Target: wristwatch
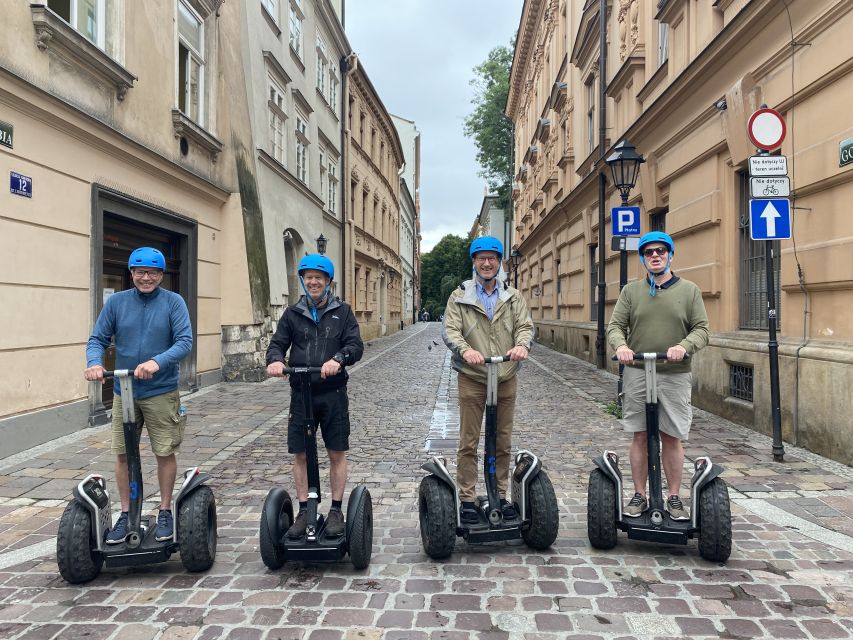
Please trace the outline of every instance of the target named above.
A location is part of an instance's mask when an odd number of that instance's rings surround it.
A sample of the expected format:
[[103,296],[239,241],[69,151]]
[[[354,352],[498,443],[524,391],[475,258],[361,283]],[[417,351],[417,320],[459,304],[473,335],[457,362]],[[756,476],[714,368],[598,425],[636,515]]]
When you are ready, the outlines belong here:
[[345,365],[345,360],[346,360],[344,356],[340,354],[336,354],[331,358],[335,361],[340,365],[343,366]]

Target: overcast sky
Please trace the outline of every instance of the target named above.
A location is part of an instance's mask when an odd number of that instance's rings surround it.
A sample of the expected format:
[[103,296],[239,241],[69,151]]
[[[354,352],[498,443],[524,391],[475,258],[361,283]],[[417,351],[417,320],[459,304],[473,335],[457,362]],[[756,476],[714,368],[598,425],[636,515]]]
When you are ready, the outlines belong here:
[[492,48],[510,43],[520,20],[522,0],[346,0],[346,35],[389,113],[414,121],[421,135],[421,217],[422,251],[427,252],[447,233],[466,236],[479,212],[486,183],[479,175],[475,144],[463,134],[463,120],[472,110],[473,89],[470,85],[474,67],[484,61]]

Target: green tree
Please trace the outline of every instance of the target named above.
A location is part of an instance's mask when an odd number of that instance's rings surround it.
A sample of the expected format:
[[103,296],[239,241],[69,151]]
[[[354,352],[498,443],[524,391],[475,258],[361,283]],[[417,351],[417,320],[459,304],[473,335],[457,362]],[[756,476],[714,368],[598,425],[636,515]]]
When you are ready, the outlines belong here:
[[480,175],[486,179],[492,191],[499,195],[501,204],[505,211],[509,211],[509,201],[512,176],[512,149],[513,143],[512,122],[504,115],[509,89],[509,79],[513,56],[513,46],[498,46],[490,51],[485,61],[473,69],[476,77],[469,82],[475,89],[475,95],[471,102],[476,108],[464,121],[464,134],[473,139],[478,149],[477,160],[481,167]]
[[468,253],[469,243],[468,239],[449,234],[441,239],[430,252],[422,255],[421,260],[421,298],[423,306],[432,312],[433,308],[443,308],[452,290],[464,280],[471,277],[471,261]]

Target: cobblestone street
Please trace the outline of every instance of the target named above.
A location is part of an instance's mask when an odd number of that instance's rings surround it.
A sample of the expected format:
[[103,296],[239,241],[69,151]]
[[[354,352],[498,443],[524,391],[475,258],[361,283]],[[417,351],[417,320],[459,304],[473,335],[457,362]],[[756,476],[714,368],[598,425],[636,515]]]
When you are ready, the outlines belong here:
[[[294,493],[284,435],[289,394],[284,382],[218,384],[184,398],[190,417],[178,467],[198,464],[211,474],[219,514],[219,549],[214,567],[202,574],[186,574],[177,554],[168,563],[133,569],[106,569],[90,584],[71,587],[57,574],[54,533],[74,482],[92,472],[104,473],[117,506],[108,431],[104,428],[83,431],[0,461],[0,639],[115,638],[123,640],[184,639],[370,639],[675,638],[853,638],[853,469],[787,445],[785,463],[773,463],[770,439],[699,410],[686,449],[688,460],[705,453],[724,466],[732,503],[734,549],[725,566],[702,561],[695,545],[675,547],[629,541],[621,532],[615,550],[592,550],[586,536],[586,486],[592,458],[605,447],[619,451],[626,474],[629,439],[603,407],[615,394],[615,377],[570,357],[536,345],[521,373],[513,444],[541,455],[555,488],[560,508],[560,534],[554,546],[545,553],[506,543],[471,548],[460,540],[448,561],[431,561],[421,550],[416,499],[423,461],[438,451],[455,461],[456,385],[438,323],[420,324],[368,344],[362,362],[352,369],[349,387],[352,430],[348,489],[363,481],[372,493],[374,516],[373,558],[367,570],[355,571],[347,559],[335,565],[288,564],[273,573],[262,564],[258,548],[259,511],[269,489],[279,484]],[[156,509],[153,459],[144,437],[145,513]],[[322,511],[328,508],[328,463],[321,451]]]

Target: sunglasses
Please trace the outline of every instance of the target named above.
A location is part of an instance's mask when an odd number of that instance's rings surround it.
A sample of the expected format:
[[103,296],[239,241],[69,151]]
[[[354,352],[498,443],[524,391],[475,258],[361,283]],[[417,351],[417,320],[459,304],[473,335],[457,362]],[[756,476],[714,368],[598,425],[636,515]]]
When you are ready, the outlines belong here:
[[648,248],[643,250],[643,255],[646,257],[650,257],[654,255],[663,256],[668,253],[668,249],[664,247],[656,247],[654,248]]

